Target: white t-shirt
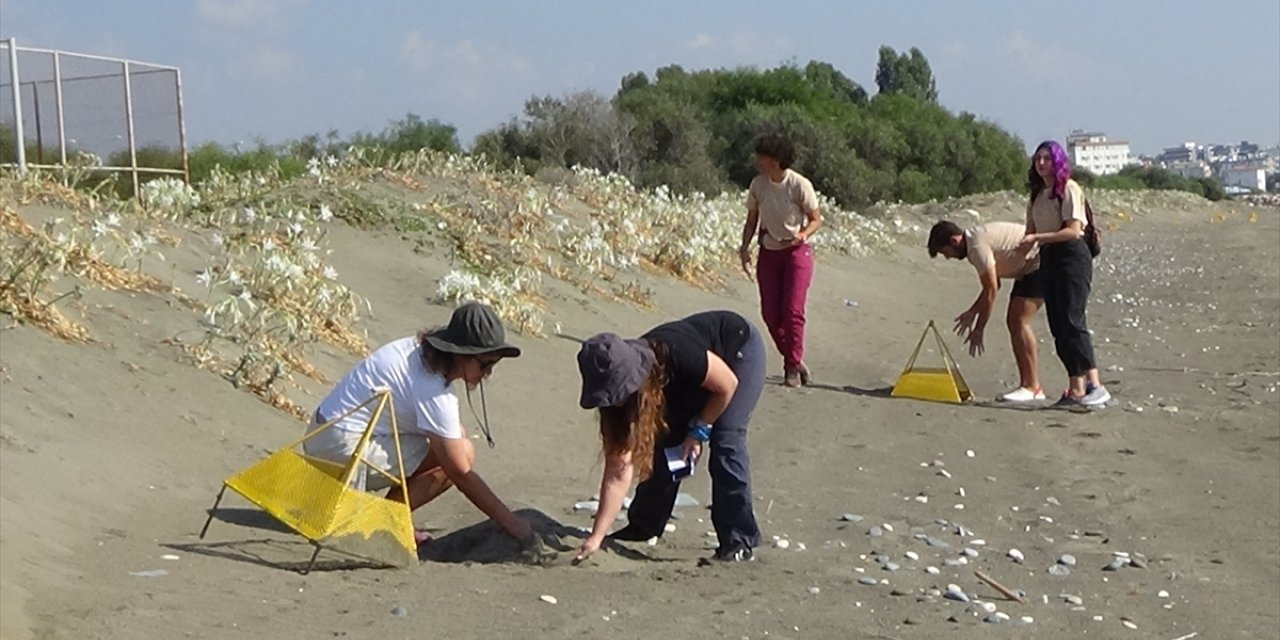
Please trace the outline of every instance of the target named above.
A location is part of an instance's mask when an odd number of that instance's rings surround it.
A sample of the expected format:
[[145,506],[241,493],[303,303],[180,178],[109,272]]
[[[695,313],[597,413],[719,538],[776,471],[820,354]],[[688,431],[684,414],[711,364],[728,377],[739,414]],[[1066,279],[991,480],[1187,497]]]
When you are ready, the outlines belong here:
[[[388,343],[376,350],[350,370],[321,403],[317,411],[324,420],[331,420],[370,399],[378,386],[390,388],[397,426],[401,433],[417,433],[455,439],[463,438],[458,399],[451,386],[442,375],[433,372],[425,366],[420,345],[415,337],[408,337]],[[366,427],[377,402],[353,413],[333,426],[344,431],[362,432]],[[391,435],[390,413],[384,412],[375,428],[375,434]]]
[[781,182],[774,182],[766,175],[757,175],[752,181],[748,190],[747,208],[757,210],[759,214],[759,223],[762,233],[760,241],[763,248],[770,250],[782,250],[808,223],[808,213],[818,209],[818,200],[811,181],[795,171],[787,169]]

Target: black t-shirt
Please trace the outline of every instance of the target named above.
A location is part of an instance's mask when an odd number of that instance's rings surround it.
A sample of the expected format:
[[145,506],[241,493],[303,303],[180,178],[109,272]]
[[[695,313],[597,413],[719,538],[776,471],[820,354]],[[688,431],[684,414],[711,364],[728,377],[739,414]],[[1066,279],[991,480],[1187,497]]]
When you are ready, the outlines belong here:
[[738,314],[730,311],[708,311],[658,326],[646,333],[642,338],[665,344],[670,352],[665,367],[667,382],[664,388],[667,422],[673,432],[682,433],[687,429],[688,422],[700,412],[709,398],[709,392],[702,386],[708,371],[708,351],[713,352],[733,368],[740,359],[740,351],[746,344],[750,334],[750,326],[747,320]]

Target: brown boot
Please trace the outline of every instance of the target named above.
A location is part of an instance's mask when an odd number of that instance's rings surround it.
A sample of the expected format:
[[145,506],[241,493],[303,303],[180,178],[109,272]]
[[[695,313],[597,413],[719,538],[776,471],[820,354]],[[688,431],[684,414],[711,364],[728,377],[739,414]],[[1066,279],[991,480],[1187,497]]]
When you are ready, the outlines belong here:
[[796,370],[799,376],[801,386],[809,386],[811,382],[811,376],[810,371],[804,363],[801,363]]
[[794,388],[801,386],[801,376],[798,370],[790,370],[790,369],[785,372],[784,381],[784,386]]

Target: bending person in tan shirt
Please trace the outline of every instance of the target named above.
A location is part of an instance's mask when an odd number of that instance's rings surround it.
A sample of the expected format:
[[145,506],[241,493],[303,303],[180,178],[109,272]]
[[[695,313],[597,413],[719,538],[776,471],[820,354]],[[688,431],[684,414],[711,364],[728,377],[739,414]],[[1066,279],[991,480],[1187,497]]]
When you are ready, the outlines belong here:
[[930,258],[940,254],[949,259],[967,259],[977,271],[982,291],[972,305],[956,318],[956,332],[964,338],[971,356],[980,356],[984,349],[984,331],[994,308],[1001,279],[1015,279],[1009,302],[1006,319],[1020,380],[1019,387],[998,397],[1001,401],[1024,402],[1046,399],[1038,378],[1038,347],[1031,321],[1043,305],[1044,283],[1039,267],[1038,249],[1031,247],[1020,247],[1026,230],[1023,224],[1008,222],[991,222],[966,231],[950,221],[943,220],[935,224],[931,230],[928,242]]
[[795,157],[794,148],[788,140],[777,136],[766,136],[758,142],[755,151],[759,174],[750,184],[747,203],[748,214],[739,251],[743,269],[751,276],[751,243],[758,237],[760,247],[756,273],[761,300],[762,317],[777,348],[784,360],[784,384],[792,388],[810,383],[810,372],[804,361],[805,313],[807,294],[814,274],[814,256],[808,239],[823,225],[816,194],[810,180],[790,169]]

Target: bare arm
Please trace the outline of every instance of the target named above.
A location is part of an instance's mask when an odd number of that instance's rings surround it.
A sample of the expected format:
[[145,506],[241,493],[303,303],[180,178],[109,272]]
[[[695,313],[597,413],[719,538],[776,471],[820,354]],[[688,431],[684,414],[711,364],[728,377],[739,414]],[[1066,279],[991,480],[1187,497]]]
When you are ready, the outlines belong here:
[[600,488],[598,509],[594,521],[590,538],[598,546],[603,540],[622,509],[625,496],[630,488],[634,474],[629,453],[618,456],[610,456],[606,460]]
[[441,467],[449,478],[457,487],[477,508],[488,516],[506,532],[514,538],[523,542],[532,532],[528,524],[516,517],[505,504],[501,501],[474,469],[472,461],[472,449],[465,439],[448,439],[429,435],[430,447],[440,452]]
[[[1059,243],[1072,241],[1080,238],[1083,234],[1083,223],[1077,219],[1073,219],[1063,223],[1062,228],[1057,231],[1049,233],[1035,233],[1028,236],[1034,242],[1042,245]],[[1024,245],[1029,241],[1024,238]]]
[[820,209],[816,208],[806,212],[807,224],[797,235],[798,242],[804,242],[821,228],[823,224],[823,219]]
[[983,332],[989,320],[998,295],[999,282],[995,266],[991,265],[978,276],[982,287],[982,291],[971,307],[976,313],[976,320],[972,330],[979,333]]
[[749,251],[750,246],[758,231],[759,227],[759,212],[758,207],[751,206],[748,210],[747,218],[744,225],[740,247],[740,252],[744,252]]
[[706,377],[703,382],[702,387],[710,392],[710,397],[698,417],[703,422],[707,424],[713,424],[723,413],[727,408],[738,386],[738,378],[725,361],[713,352],[707,351],[708,364]]

